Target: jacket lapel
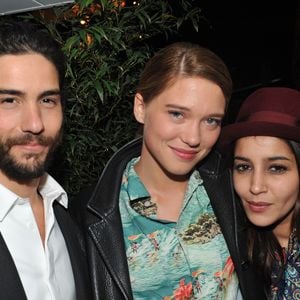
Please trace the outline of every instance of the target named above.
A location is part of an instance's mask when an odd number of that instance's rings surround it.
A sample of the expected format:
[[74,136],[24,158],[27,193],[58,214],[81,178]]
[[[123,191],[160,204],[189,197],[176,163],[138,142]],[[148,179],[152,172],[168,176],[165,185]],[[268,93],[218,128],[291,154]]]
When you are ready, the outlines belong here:
[[0,264],[1,268],[0,277],[0,299],[23,300],[27,300],[26,295],[19,276],[16,267],[8,249],[4,240],[0,233]]
[[[234,222],[235,214],[234,206],[232,202],[233,197],[233,192],[230,188],[231,185],[230,180],[230,173],[226,171],[221,175],[210,177],[203,178],[205,188],[209,197],[210,201],[225,239],[228,247],[230,251],[231,256],[236,256],[237,254],[236,250],[237,242],[236,238],[237,228],[233,227],[236,222]],[[222,189],[218,188],[222,185]]]
[[55,201],[53,206],[55,214],[55,216],[65,240],[69,255],[72,267],[74,277],[76,292],[76,300],[81,300],[92,299],[90,287],[90,283],[89,276],[87,269],[87,261],[84,250],[83,239],[79,230],[69,215],[65,208]]
[[234,192],[231,178],[232,178],[230,169],[225,165],[226,163],[221,157],[220,153],[213,151],[201,164],[199,167],[199,171],[203,180],[203,183],[220,226],[232,259],[237,262],[240,261],[240,257],[238,239],[238,230],[237,226],[238,222],[238,217],[236,209]]
[[[213,208],[218,220],[231,255],[236,261],[242,264],[248,263],[247,245],[246,222],[245,216],[242,208],[239,203],[238,199],[236,199],[233,187],[231,171],[228,169],[223,173],[213,178],[208,177],[204,180],[204,184]],[[219,186],[224,187],[219,190]]]
[[100,254],[105,263],[105,264],[116,284],[122,292],[124,296],[124,299],[132,299],[132,293],[130,281],[127,261],[126,252],[123,240],[124,239],[123,235],[122,226],[120,218],[117,214],[112,214],[104,220],[94,224],[89,227],[89,231]]
[[[119,196],[121,181],[125,167],[131,158],[139,156],[141,152],[141,139],[137,139],[121,148],[111,159],[108,163],[103,173],[106,176],[100,177],[94,192],[88,204],[88,209],[92,211],[94,216],[94,222],[90,222],[89,226],[89,232],[104,262],[115,282],[124,295],[124,299],[133,299],[129,275],[127,260],[120,214],[119,209]],[[108,195],[106,198],[102,195]]]

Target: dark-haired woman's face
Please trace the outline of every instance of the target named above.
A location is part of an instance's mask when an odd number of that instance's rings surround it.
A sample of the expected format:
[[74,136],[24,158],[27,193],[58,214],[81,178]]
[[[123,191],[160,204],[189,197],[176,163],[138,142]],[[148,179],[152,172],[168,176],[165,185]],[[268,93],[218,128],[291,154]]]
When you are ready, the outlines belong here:
[[289,231],[293,212],[295,204],[299,197],[299,175],[295,155],[286,141],[275,137],[259,136],[246,137],[241,138],[236,142],[234,154],[234,167],[233,171],[234,185],[237,193],[241,199],[247,215],[250,221],[257,226],[268,226],[276,223],[280,224],[275,229],[274,233],[284,231]]

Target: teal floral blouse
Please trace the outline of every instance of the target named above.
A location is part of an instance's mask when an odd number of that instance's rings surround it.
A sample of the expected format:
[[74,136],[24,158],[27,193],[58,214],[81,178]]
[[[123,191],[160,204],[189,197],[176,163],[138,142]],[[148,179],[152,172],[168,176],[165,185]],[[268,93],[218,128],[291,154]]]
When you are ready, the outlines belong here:
[[291,235],[289,240],[288,249],[283,249],[284,253],[284,262],[282,263],[279,258],[277,262],[274,265],[272,275],[272,280],[271,295],[270,299],[275,300],[291,300],[300,299],[300,245],[299,240],[296,235],[294,230]]
[[190,178],[181,213],[177,222],[158,219],[156,215],[156,207],[134,169],[134,165],[138,159],[133,159],[124,171],[120,194],[120,209],[130,276],[134,299],[186,300],[199,299],[207,300],[216,299],[236,299],[238,291],[238,282],[230,256],[224,239],[198,172],[194,171]]

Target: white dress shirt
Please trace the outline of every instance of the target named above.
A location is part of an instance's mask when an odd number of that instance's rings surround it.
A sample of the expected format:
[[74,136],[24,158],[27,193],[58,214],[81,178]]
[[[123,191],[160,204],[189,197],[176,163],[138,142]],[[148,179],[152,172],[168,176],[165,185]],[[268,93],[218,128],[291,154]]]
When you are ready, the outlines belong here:
[[39,187],[39,191],[42,196],[44,203],[45,229],[45,241],[44,246],[28,199],[21,198],[0,184],[0,231],[13,259],[17,269],[27,297],[30,300],[75,300],[75,286],[73,274],[69,256],[63,236],[55,217],[52,205],[54,201],[58,201],[62,206],[67,207],[68,201],[66,193],[62,188],[51,176],[47,174],[44,185]]

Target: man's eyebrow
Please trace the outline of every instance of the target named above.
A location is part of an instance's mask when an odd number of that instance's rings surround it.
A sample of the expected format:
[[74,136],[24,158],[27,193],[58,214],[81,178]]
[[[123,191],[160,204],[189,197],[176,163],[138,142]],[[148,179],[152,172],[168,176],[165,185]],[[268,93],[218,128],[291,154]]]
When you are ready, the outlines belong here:
[[61,96],[61,91],[59,89],[56,89],[52,90],[48,90],[43,92],[39,95],[39,99],[40,98],[48,96],[52,96],[56,95]]
[[25,95],[25,93],[18,90],[8,89],[0,89],[0,94],[13,95],[17,96],[21,96]]
[[[21,91],[17,90],[9,89],[0,89],[0,95],[8,95],[21,96],[25,96],[25,93]],[[58,89],[52,89],[54,90],[48,90],[43,92],[39,95],[39,99],[40,98],[48,96],[58,95],[61,96],[61,91]]]

